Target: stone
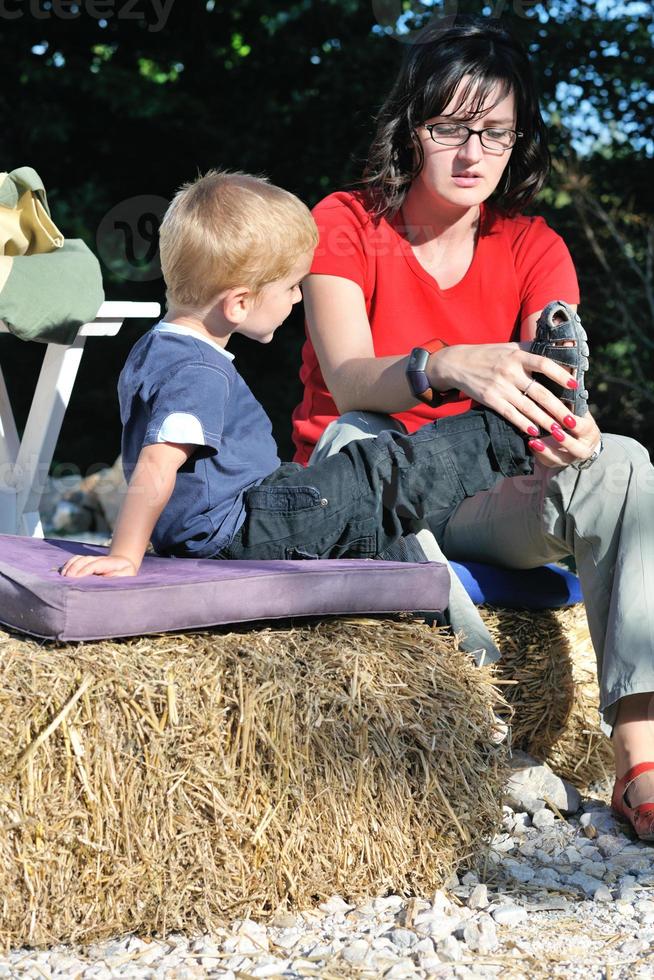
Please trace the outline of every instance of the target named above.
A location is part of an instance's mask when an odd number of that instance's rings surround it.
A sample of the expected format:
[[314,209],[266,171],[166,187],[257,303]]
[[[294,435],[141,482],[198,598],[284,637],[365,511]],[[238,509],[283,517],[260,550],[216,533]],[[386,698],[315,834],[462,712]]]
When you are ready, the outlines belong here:
[[361,939],[355,941],[344,947],[340,955],[347,962],[354,964],[362,964],[370,952],[370,944],[365,940]]
[[398,962],[386,970],[383,975],[390,980],[419,980],[419,975],[416,973],[414,964],[409,960],[404,959]]
[[581,796],[575,787],[555,775],[547,764],[541,763],[525,752],[514,750],[510,761],[511,773],[505,789],[505,801],[516,811],[525,811],[533,816],[539,810],[533,807],[536,800],[551,801],[563,815],[570,815],[578,811],[581,805]]
[[484,884],[477,884],[473,889],[466,903],[470,909],[483,909],[487,907],[489,903],[487,886]]
[[587,860],[583,860],[579,869],[582,873],[599,878],[603,877],[606,870],[606,867],[603,862],[599,863],[597,861]]
[[523,883],[529,883],[534,878],[535,872],[528,864],[507,858],[503,863],[504,868],[514,880]]
[[598,834],[595,843],[597,848],[604,858],[610,858],[623,850],[627,842],[624,836],[617,837],[609,833]]
[[551,868],[539,868],[536,872],[532,880],[531,884],[548,889],[549,888],[557,888],[561,882],[561,875]]
[[441,962],[457,962],[463,959],[464,953],[463,947],[454,936],[450,935],[437,943],[437,952]]
[[298,917],[288,912],[278,912],[271,921],[271,924],[276,927],[284,929],[290,929],[297,928],[299,925]]
[[648,949],[649,944],[645,941],[640,939],[630,939],[622,943],[618,948],[623,957],[634,957]]
[[527,911],[522,907],[512,904],[506,904],[500,906],[494,910],[492,914],[493,918],[497,924],[512,927],[523,921],[527,918]]
[[585,829],[591,827],[597,832],[598,836],[601,834],[609,834],[617,829],[617,823],[610,810],[604,807],[602,810],[596,810],[582,814],[579,822],[581,827]]
[[563,852],[565,856],[570,864],[580,864],[582,860],[582,856],[578,849],[571,845],[565,848]]
[[393,945],[399,949],[408,949],[414,946],[418,940],[416,933],[410,930],[402,928],[395,928],[386,934],[386,935]]
[[419,967],[429,976],[434,975],[438,975],[438,972],[442,966],[442,961],[437,954],[430,954],[419,957]]
[[[335,895],[330,897],[327,901],[319,905],[320,910],[327,913],[327,914],[344,916],[347,912],[352,910],[355,906],[347,903],[339,896]],[[378,900],[388,903],[390,899]]]
[[532,819],[533,826],[540,830],[553,826],[555,821],[555,817],[553,812],[547,809],[543,809],[535,813]]
[[425,933],[437,941],[444,939],[455,931],[460,921],[460,916],[455,916],[445,915],[428,911],[417,916],[414,922],[415,926],[421,933]]
[[613,901],[612,894],[606,885],[602,884],[596,889],[593,895],[593,901],[600,903],[609,903]]
[[248,971],[249,976],[257,978],[279,977],[284,974],[290,965],[290,960],[279,960],[275,959],[267,962],[260,962],[250,967]]
[[296,928],[282,929],[273,940],[274,945],[286,951],[290,951],[295,947],[302,937],[301,931]]
[[494,920],[490,916],[486,915],[479,920],[478,926],[479,930],[478,949],[479,953],[483,955],[488,954],[498,948],[498,942],[496,928]]
[[581,889],[585,895],[592,898],[598,887],[598,883],[597,879],[580,871],[577,871],[564,877],[566,882]]

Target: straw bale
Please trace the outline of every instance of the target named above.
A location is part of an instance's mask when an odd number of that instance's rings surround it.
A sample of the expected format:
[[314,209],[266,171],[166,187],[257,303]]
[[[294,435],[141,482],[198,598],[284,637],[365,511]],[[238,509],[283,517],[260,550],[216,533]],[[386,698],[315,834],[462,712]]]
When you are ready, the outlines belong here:
[[502,653],[499,665],[499,679],[518,682],[503,688],[505,697],[514,709],[512,724],[512,744],[549,764],[555,772],[584,791],[596,783],[610,784],[610,775],[613,769],[613,755],[610,742],[600,729],[599,698],[595,654],[592,646],[583,603],[562,609],[541,611],[481,607],[481,614]]
[[501,788],[506,776],[506,751],[491,744],[491,706],[498,701],[491,670],[478,670],[446,632],[406,619],[331,620],[307,625],[214,631],[88,644],[56,645],[0,634],[0,942],[8,947],[92,940],[124,932],[210,931],[236,916],[263,915],[283,907],[305,907],[336,892],[354,900],[388,891],[430,893],[464,862],[474,862],[501,821]]

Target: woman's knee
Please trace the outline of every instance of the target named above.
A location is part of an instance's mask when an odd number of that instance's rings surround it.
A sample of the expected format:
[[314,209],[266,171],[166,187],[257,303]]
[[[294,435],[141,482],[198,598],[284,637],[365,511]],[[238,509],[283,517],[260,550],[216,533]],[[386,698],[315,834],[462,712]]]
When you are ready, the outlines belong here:
[[651,464],[649,454],[645,447],[630,437],[613,434],[607,434],[603,436],[604,450],[592,467],[598,467],[597,475],[601,477],[601,489],[609,494],[635,484],[639,492],[647,492],[654,497],[654,468]]
[[391,429],[402,432],[406,431],[402,423],[388,415],[380,413],[361,411],[350,411],[335,419],[326,427],[314,449],[310,461],[313,463],[334,454],[346,445],[353,441],[375,438],[383,431]]

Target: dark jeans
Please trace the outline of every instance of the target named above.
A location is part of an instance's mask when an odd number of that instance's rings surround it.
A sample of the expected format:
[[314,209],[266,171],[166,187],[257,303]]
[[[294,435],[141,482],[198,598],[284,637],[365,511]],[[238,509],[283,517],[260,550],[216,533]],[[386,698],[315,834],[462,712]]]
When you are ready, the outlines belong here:
[[374,439],[352,442],[335,455],[305,468],[297,464],[284,464],[245,495],[246,519],[229,546],[216,557],[233,559],[352,558],[396,557],[396,543],[412,532],[416,522],[426,522],[439,540],[450,516],[463,499],[493,486],[500,478],[532,473],[533,461],[520,434],[494,412],[479,407],[461,415],[441,419],[409,435],[387,430]]

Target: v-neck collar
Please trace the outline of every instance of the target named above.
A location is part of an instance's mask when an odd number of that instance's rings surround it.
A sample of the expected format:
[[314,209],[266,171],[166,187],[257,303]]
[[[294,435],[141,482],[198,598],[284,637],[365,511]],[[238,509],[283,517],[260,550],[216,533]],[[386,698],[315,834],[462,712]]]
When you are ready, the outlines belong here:
[[460,280],[450,287],[442,288],[436,279],[422,265],[416,256],[408,240],[399,232],[398,227],[403,225],[401,209],[389,222],[400,244],[401,251],[409,267],[415,276],[442,295],[446,296],[454,291],[467,286],[469,281],[475,273],[481,260],[479,254],[483,247],[485,237],[494,231],[494,216],[488,210],[486,206],[482,201],[480,208],[478,231],[472,259],[466,271]]

